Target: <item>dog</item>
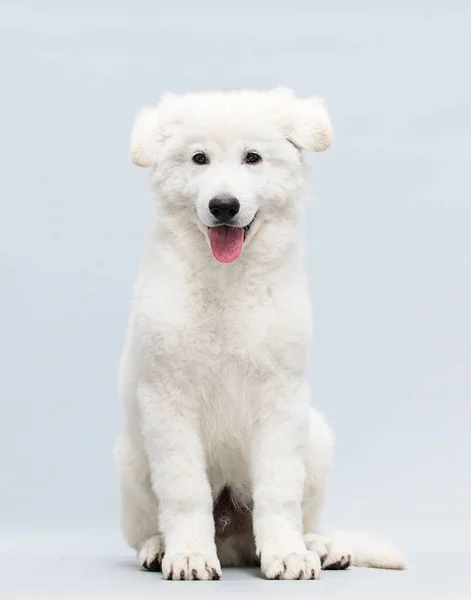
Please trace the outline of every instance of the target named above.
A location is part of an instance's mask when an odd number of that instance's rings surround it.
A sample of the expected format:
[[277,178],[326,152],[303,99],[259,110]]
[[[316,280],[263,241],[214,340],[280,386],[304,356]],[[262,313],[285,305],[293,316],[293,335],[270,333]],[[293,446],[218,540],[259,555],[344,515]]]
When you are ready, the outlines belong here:
[[332,457],[333,436],[322,415],[311,406],[305,367],[311,334],[311,311],[299,242],[298,221],[307,190],[307,174],[302,151],[325,151],[332,143],[332,131],[327,108],[318,98],[298,99],[289,89],[279,88],[267,92],[245,91],[164,95],[157,106],[141,110],[136,119],[131,140],[131,159],[137,166],[150,168],[150,186],[161,218],[151,236],[134,290],[133,303],[120,370],[119,387],[127,418],[115,450],[120,475],[122,531],[144,569],[162,571],[165,580],[219,580],[222,566],[259,566],[267,579],[319,579],[321,569],[346,569],[350,564],[397,569],[404,568],[404,558],[393,546],[362,534],[336,534],[324,537],[317,528]]

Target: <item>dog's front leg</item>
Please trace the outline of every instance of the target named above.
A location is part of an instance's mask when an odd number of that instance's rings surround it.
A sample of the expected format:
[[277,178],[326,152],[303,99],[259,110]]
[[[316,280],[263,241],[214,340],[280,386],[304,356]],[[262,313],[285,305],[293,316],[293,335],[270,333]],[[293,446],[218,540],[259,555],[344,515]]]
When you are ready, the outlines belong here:
[[316,553],[307,551],[303,537],[302,501],[305,478],[305,458],[308,439],[309,415],[309,406],[306,400],[308,393],[306,388],[297,389],[293,388],[284,390],[280,398],[280,390],[270,386],[262,395],[257,429],[253,447],[254,523],[254,528],[257,550],[260,556],[262,572],[268,579],[318,579],[321,568],[320,559]]
[[181,391],[166,382],[165,387],[155,382],[139,386],[139,398],[142,414],[142,430],[150,467],[152,486],[159,502],[159,527],[164,536],[165,554],[162,563],[163,578],[178,580],[219,579],[221,570],[215,547],[212,494],[206,472],[204,452],[198,429],[198,420],[194,403],[184,397]]

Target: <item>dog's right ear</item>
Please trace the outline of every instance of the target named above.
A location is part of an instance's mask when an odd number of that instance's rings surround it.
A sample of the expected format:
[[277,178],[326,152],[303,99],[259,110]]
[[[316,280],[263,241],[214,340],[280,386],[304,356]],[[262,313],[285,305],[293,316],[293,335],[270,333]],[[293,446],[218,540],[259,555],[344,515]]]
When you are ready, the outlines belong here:
[[148,167],[157,163],[158,155],[158,147],[161,137],[159,123],[159,107],[147,107],[140,110],[136,117],[132,131],[130,152],[132,162],[141,167]]
[[170,92],[165,92],[161,97],[159,103],[153,107],[146,107],[141,109],[136,116],[131,137],[131,146],[130,150],[132,162],[137,165],[143,167],[148,167],[157,164],[159,159],[159,150],[162,143],[172,135],[173,126],[181,122],[181,116],[179,110],[179,96]]

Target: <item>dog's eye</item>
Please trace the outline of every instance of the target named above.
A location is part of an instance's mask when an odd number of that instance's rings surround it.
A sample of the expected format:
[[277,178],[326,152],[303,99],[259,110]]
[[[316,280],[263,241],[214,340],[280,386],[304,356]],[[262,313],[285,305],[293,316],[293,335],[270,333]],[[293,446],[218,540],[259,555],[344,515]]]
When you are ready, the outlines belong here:
[[192,161],[197,164],[201,165],[205,164],[208,164],[209,162],[208,158],[205,153],[201,152],[197,152],[199,153],[194,154],[192,158]]
[[255,164],[261,161],[262,159],[260,155],[255,152],[249,152],[245,155],[244,162],[250,164]]

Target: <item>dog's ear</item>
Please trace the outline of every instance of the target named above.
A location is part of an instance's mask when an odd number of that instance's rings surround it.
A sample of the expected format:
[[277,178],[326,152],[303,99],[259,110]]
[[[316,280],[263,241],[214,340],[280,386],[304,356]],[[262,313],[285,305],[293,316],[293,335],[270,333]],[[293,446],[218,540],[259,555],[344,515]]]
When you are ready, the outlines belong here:
[[147,167],[157,163],[157,150],[160,139],[159,115],[159,111],[158,107],[151,108],[142,108],[137,115],[135,120],[131,137],[131,145],[130,149],[131,159],[133,163],[141,167]]
[[333,139],[333,134],[329,116],[325,103],[320,98],[314,97],[303,99],[296,98],[291,90],[284,88],[277,88],[272,92],[282,106],[281,115],[282,127],[288,140],[300,149],[320,152],[326,150],[331,146]]
[[301,100],[295,100],[293,119],[291,132],[288,132],[288,139],[296,146],[303,149],[319,152],[325,151],[331,146],[333,139],[333,134],[328,112],[324,102],[320,99],[315,97]]
[[137,165],[143,167],[148,167],[157,164],[159,157],[159,149],[162,143],[171,136],[173,126],[181,121],[181,116],[179,110],[179,96],[169,92],[165,92],[161,97],[159,103],[154,107],[146,107],[141,109],[136,116],[131,137],[131,146],[130,151],[132,162]]

